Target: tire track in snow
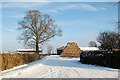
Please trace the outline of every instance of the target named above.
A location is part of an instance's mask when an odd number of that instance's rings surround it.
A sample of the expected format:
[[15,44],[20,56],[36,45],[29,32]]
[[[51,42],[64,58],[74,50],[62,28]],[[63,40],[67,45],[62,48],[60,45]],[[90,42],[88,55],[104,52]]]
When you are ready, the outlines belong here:
[[70,72],[71,73],[78,76],[79,77],[81,77],[81,74],[76,70],[72,67],[66,67]]
[[81,75],[76,69],[72,68],[70,69],[74,71],[81,77]]
[[[46,74],[38,77],[41,78],[47,78],[45,77],[50,78],[55,78],[53,77],[57,76],[57,78],[61,78],[62,76],[62,71],[66,70],[62,67],[55,67],[54,65],[53,70],[51,67],[53,66],[49,67],[49,72]],[[47,65],[47,67],[48,67],[48,66]],[[66,74],[67,76],[67,73]]]
[[55,71],[51,71],[53,70],[49,67],[49,71],[46,75],[46,72],[44,75],[37,77],[40,78],[50,77],[54,78],[54,75],[52,75],[56,72]]
[[51,67],[49,67],[49,71],[52,77],[54,78],[54,75],[52,75],[56,72],[54,71],[52,71]]

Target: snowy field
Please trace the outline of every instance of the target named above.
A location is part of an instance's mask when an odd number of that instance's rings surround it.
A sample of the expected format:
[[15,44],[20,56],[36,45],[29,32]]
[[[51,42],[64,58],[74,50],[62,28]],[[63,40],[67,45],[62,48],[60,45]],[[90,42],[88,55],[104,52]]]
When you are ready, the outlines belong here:
[[0,72],[0,78],[118,78],[118,69],[114,69],[110,68],[97,66],[91,65],[83,64],[79,62],[79,58],[75,59],[77,58],[62,58],[58,56],[54,55],[50,56],[48,56],[44,58],[41,60],[33,62],[29,64],[24,65],[16,67],[12,69],[6,70],[2,72]]

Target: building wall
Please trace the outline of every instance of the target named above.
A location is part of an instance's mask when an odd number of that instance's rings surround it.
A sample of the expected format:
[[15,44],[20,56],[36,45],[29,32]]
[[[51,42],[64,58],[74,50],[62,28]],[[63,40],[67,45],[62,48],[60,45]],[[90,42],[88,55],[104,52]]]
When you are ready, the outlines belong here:
[[60,55],[62,55],[60,54],[64,51],[62,50],[57,50],[57,54]]

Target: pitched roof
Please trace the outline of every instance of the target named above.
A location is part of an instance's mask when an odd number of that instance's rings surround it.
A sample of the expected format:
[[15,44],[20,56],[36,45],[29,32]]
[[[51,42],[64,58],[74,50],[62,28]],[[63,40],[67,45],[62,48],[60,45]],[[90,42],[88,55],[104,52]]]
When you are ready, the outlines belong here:
[[63,46],[59,48],[56,49],[59,50],[64,50],[65,47]]
[[74,42],[70,43],[71,42],[67,43],[67,45],[64,49],[64,50],[61,55],[61,57],[80,57],[80,53],[82,52],[78,46],[77,43]]

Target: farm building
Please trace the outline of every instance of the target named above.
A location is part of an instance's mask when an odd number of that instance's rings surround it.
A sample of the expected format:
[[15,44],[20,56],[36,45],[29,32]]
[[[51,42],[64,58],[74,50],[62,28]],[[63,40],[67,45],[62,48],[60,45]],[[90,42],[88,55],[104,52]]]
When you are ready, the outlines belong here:
[[83,51],[81,50],[80,49],[77,44],[77,43],[74,42],[70,43],[71,42],[67,43],[67,45],[62,52],[60,56],[63,57],[77,57],[75,58],[80,57],[80,53]]
[[57,55],[61,55],[61,54],[63,51],[65,47],[63,46],[57,49]]
[[[17,53],[26,54],[30,53],[31,54],[36,52],[36,49],[17,49]],[[42,49],[39,49],[39,53],[42,53]]]

